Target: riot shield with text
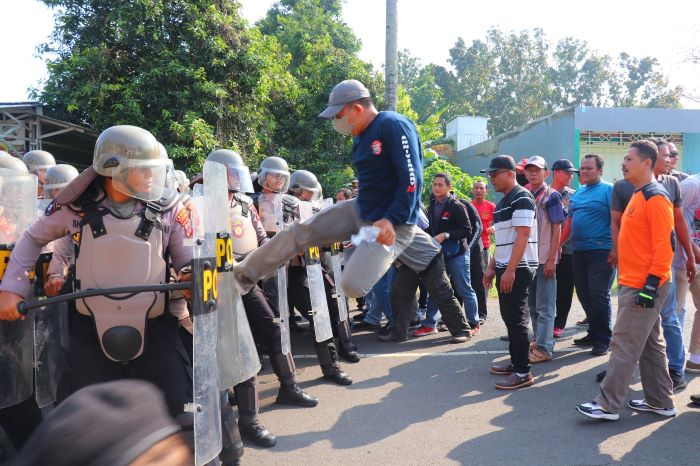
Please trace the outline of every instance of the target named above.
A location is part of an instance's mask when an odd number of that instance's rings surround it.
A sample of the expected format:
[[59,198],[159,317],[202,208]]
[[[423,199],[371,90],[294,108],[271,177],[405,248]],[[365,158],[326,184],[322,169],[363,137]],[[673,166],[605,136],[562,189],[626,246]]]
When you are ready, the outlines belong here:
[[[215,198],[211,206],[214,213],[214,228],[216,232],[216,266],[218,274],[218,297],[217,301],[218,325],[217,353],[219,369],[219,382],[222,389],[232,387],[254,376],[260,369],[260,363],[250,327],[240,294],[234,285],[233,270],[234,257],[231,236],[231,229],[227,183],[222,186],[217,185],[211,191],[211,195]],[[203,182],[207,183],[206,174]]]
[[[324,256],[324,261],[328,271],[332,278],[335,291],[334,297],[337,301],[339,314],[339,321],[343,322],[348,320],[348,301],[340,283],[342,270],[342,245],[339,241],[329,246],[329,251]],[[320,211],[333,206],[333,199],[327,198],[320,202]]]
[[[287,292],[287,271],[286,265],[279,268],[275,274],[263,280],[263,290],[269,298],[279,315],[282,354],[288,355],[291,351],[290,324],[289,320],[290,316]],[[261,193],[258,198],[258,210],[263,227],[268,234],[274,234],[284,229],[284,221],[282,199],[282,195],[278,194],[269,194]]]
[[[11,321],[0,321],[0,409],[17,404],[25,400],[32,394],[33,384],[33,359],[34,354],[33,335],[33,319]],[[35,175],[23,174],[0,168],[0,281],[1,281],[10,258],[12,246],[36,217],[36,199],[37,179]]]
[[191,307],[193,326],[193,403],[186,409],[194,414],[195,466],[200,466],[214,459],[222,449],[222,439],[218,357],[218,317],[217,308],[218,286],[218,274],[216,260],[216,225],[214,203],[222,189],[227,189],[226,169],[223,165],[213,162],[204,162],[204,183],[202,189],[195,191],[192,197],[192,213],[195,230],[191,243],[193,248],[192,279],[193,285]]
[[[305,258],[308,288],[312,310],[310,312],[313,318],[315,336],[316,342],[322,342],[333,338],[333,334],[325,289],[323,272],[321,262],[320,248],[317,246],[313,246],[305,251]],[[299,202],[300,222],[308,220],[314,213],[314,206],[309,202]]]

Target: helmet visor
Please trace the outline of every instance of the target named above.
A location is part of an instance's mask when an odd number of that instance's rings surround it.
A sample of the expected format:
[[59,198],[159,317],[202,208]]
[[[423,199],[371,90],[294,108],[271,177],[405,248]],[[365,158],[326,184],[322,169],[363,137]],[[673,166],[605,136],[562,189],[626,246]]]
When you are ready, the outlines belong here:
[[143,201],[153,201],[161,199],[166,183],[167,168],[169,164],[167,159],[122,159],[116,172],[112,177],[114,187],[117,191]]
[[289,187],[290,173],[286,171],[273,169],[264,169],[260,171],[258,180],[261,186],[273,192],[280,193],[286,193]]
[[253,193],[254,191],[252,180],[248,167],[237,167],[227,166],[228,188],[229,190],[243,193]]

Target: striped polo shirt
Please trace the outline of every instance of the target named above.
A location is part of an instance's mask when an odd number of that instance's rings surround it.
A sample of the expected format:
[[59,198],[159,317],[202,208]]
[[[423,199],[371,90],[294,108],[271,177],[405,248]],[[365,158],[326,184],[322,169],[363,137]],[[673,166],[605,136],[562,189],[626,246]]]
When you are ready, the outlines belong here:
[[516,227],[526,226],[531,228],[527,246],[517,268],[538,268],[538,233],[535,212],[535,202],[531,193],[520,185],[516,185],[511,191],[498,202],[494,215],[493,224],[495,228],[495,258],[496,268],[506,268],[510,260],[516,235]]

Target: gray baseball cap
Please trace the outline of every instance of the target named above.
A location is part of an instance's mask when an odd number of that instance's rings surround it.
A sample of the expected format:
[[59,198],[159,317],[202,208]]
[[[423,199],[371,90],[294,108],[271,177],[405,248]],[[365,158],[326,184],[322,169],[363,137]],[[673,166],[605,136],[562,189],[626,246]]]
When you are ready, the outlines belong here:
[[340,82],[333,88],[329,96],[328,107],[318,116],[322,118],[330,119],[336,116],[343,108],[346,104],[363,98],[370,97],[370,92],[360,81],[351,79]]
[[525,169],[529,166],[534,166],[547,170],[547,163],[545,159],[543,157],[535,155],[535,156],[530,157],[525,164]]

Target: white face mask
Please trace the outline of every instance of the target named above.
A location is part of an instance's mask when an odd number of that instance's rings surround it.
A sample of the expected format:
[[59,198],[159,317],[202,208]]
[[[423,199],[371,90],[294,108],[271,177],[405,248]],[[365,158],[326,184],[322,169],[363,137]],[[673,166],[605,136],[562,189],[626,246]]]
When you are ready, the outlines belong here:
[[353,125],[349,124],[349,111],[341,118],[333,118],[332,123],[334,130],[343,135],[347,136],[352,134]]

